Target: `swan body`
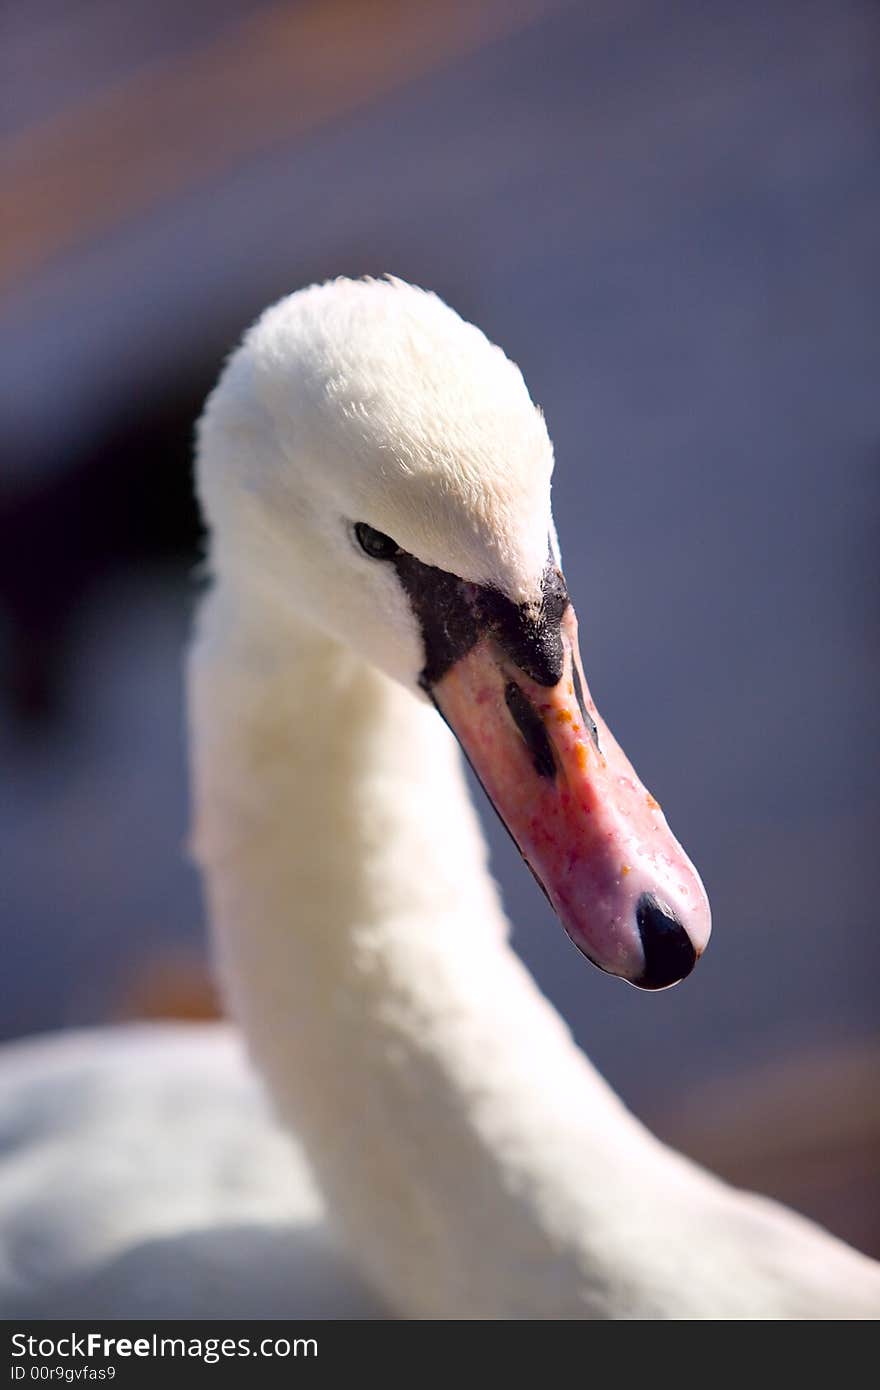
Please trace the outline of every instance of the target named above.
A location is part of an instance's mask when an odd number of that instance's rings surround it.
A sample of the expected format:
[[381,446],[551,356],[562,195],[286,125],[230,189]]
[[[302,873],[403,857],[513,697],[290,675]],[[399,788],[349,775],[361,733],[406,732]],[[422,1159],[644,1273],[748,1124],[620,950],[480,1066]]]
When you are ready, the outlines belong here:
[[[295,1133],[317,1188],[284,1174],[277,1136],[266,1118],[253,1131],[254,1152],[221,1128],[209,1171],[194,1170],[195,1207],[170,1216],[165,1231],[220,1221],[228,1190],[216,1173],[248,1171],[241,1211],[264,1213],[271,1227],[321,1232],[321,1250],[344,1249],[344,1300],[372,1299],[376,1315],[433,1318],[750,1318],[871,1317],[880,1312],[880,1274],[873,1263],[780,1206],[734,1191],[659,1143],[630,1115],[594,1070],[508,945],[506,924],[448,721],[459,737],[578,946],[610,971],[652,988],[686,974],[707,942],[709,913],[695,872],[598,715],[584,684],[549,504],[552,447],[515,366],[436,298],[398,282],[337,282],[298,293],[266,313],[228,364],[199,427],[199,492],[211,532],[212,588],[203,603],[188,670],[197,858],[203,871],[219,970],[228,1001],[283,1127]],[[215,1031],[196,1044],[157,1036],[152,1073],[148,1037],[137,1035],[139,1094],[148,1107],[207,1068],[216,1087],[230,1054],[228,1035]],[[94,1040],[83,1061],[118,1087],[122,1062],[103,1060]],[[110,1156],[125,1146],[125,1122],[101,1130]],[[172,1140],[183,1166],[196,1139],[184,1126]],[[124,1236],[153,1238],[144,1209]]]
[[225,1025],[146,1024],[68,1033],[4,1046],[0,1082],[4,1152],[0,1170],[0,1310],[5,1318],[193,1318],[387,1318],[388,1312],[330,1240],[320,1196],[300,1151],[277,1126],[243,1056],[239,1038]]

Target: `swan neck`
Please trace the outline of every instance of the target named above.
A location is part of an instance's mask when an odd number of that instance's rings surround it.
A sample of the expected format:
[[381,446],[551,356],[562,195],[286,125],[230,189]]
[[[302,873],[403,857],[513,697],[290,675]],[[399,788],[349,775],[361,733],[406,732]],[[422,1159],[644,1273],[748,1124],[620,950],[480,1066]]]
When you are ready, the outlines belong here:
[[[519,1303],[532,1311],[553,1300],[546,1316],[564,1316],[566,1298],[583,1315],[582,1291],[574,1274],[608,1235],[608,1192],[626,1182],[625,1169],[652,1144],[575,1047],[566,1028],[507,945],[506,926],[454,742],[434,710],[299,620],[269,628],[229,624],[234,609],[215,591],[204,609],[190,674],[197,855],[204,869],[219,966],[226,994],[283,1118],[302,1141],[344,1240],[366,1274],[403,1314],[426,1317],[509,1316]],[[560,1268],[572,1276],[571,1286],[560,1304]]]

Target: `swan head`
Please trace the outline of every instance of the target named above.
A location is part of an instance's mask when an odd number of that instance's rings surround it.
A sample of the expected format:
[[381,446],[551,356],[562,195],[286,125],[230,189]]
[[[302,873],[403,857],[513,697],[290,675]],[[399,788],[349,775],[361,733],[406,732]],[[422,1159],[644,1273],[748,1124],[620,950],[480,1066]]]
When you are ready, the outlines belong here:
[[580,661],[575,614],[565,585],[550,504],[553,452],[545,423],[514,363],[438,298],[401,282],[340,280],[294,293],[265,312],[230,359],[199,423],[198,482],[217,574],[256,596],[266,614],[294,612],[433,704],[452,729],[485,789],[574,943],[599,967],[645,988],[663,988],[687,976],[709,939],[710,911],[699,877],[595,708]]

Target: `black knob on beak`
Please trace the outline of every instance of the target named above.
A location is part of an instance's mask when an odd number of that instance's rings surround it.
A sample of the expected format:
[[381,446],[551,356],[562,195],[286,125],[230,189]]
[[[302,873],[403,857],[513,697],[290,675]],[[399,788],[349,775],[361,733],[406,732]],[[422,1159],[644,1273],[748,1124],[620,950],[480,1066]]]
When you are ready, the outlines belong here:
[[652,893],[643,893],[638,902],[636,916],[645,958],[645,969],[641,977],[632,982],[641,988],[651,990],[662,989],[678,982],[690,974],[697,960],[697,955],[685,929],[669,908]]

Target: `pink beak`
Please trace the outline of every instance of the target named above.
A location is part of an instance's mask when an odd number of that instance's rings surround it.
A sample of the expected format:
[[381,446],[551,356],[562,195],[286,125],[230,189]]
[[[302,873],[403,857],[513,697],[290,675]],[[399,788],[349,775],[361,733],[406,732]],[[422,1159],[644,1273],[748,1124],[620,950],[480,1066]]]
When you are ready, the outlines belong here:
[[647,990],[665,988],[688,975],[708,942],[711,910],[699,876],[670,830],[657,801],[645,788],[593,704],[581,667],[575,613],[569,604],[560,619],[564,669],[556,685],[544,686],[524,673],[492,633],[486,633],[431,686],[432,697],[456,736],[487,793],[575,945],[599,967]]

